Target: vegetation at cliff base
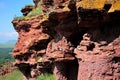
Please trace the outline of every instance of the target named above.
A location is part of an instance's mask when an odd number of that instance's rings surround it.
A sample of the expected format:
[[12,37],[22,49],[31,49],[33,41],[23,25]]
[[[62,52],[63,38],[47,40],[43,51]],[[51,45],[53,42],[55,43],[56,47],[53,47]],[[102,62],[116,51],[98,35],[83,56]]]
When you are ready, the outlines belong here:
[[42,74],[42,75],[37,77],[37,80],[55,80],[55,77],[51,74]]
[[14,71],[14,72],[8,74],[4,76],[0,76],[0,80],[23,80],[22,77],[22,73],[18,71]]
[[[15,71],[13,72],[8,74],[4,76],[0,76],[0,80],[23,80],[23,76],[21,72],[19,71]],[[55,77],[51,74],[43,74],[40,76],[38,76],[36,80],[55,80]]]

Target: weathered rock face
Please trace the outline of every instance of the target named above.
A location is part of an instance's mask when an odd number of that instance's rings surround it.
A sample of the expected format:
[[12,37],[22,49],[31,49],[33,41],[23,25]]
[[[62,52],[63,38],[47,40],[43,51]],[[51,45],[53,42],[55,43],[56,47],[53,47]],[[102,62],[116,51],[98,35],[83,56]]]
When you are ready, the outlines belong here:
[[34,6],[30,5],[29,5],[25,6],[25,7],[21,9],[21,11],[25,17],[30,11],[32,11],[34,8]]
[[[17,22],[13,20],[13,23],[14,27],[19,34],[18,41],[15,47],[12,55],[16,60],[15,64],[21,71],[24,75],[26,80],[28,80],[37,76],[45,72],[50,72],[53,70],[54,75],[56,76],[56,80],[120,80],[120,76],[119,72],[120,66],[120,53],[119,55],[120,49],[120,31],[120,11],[115,7],[119,1],[118,1],[114,4],[108,0],[104,0],[105,3],[110,3],[108,4],[104,4],[100,3],[100,6],[98,6],[86,5],[88,4],[85,0],[79,1],[81,0],[42,0],[42,2],[41,2],[45,15],[36,17],[28,20],[20,20]],[[34,0],[34,1],[37,7],[39,0]],[[91,4],[96,5],[97,1],[96,0],[91,3]],[[110,13],[111,8],[117,10],[115,11],[111,11]]]

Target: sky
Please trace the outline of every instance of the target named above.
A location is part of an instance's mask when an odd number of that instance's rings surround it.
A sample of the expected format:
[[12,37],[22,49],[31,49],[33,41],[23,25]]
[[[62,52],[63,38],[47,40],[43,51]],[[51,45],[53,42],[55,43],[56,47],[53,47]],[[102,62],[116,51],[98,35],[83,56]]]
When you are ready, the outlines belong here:
[[0,0],[0,43],[4,43],[10,40],[17,40],[17,36],[18,36],[17,32],[15,31],[13,26],[11,22],[15,17],[23,16],[21,15],[23,14],[19,11],[26,5],[31,5],[32,4],[33,6],[33,0]]

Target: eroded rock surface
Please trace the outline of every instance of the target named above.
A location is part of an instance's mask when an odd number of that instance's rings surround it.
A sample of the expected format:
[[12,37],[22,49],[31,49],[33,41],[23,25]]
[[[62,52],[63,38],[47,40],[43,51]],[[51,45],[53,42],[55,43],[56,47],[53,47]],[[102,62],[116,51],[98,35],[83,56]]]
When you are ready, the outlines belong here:
[[24,80],[28,80],[46,72],[51,72],[56,76],[56,80],[120,80],[120,53],[119,55],[120,49],[120,17],[120,9],[118,5],[120,3],[119,1],[113,2],[116,0],[110,1],[112,0],[101,0],[97,1],[95,0],[90,2],[85,0],[34,0],[35,5],[36,7],[41,5],[44,15],[42,15],[29,19],[25,20],[19,20],[17,21],[13,20],[13,24],[15,29],[18,33],[19,34],[18,38],[18,42],[17,42],[12,55],[16,60],[15,64],[20,70],[24,75]]

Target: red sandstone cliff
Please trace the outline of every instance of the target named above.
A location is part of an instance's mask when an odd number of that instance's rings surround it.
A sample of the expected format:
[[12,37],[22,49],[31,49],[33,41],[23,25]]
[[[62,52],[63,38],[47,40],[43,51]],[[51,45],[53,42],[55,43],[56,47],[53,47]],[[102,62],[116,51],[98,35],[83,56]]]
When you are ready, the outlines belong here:
[[[27,19],[13,20],[13,24],[16,31],[19,33],[18,42],[17,42],[12,55],[16,60],[15,64],[24,75],[24,80],[28,80],[37,76],[45,72],[49,72],[53,71],[54,75],[56,76],[56,80],[120,80],[120,36],[120,12],[118,7],[115,7],[119,1],[114,2],[107,0],[103,0],[106,3],[102,4],[102,0],[100,1],[99,6],[95,3],[99,3],[97,1],[90,4],[86,3],[88,2],[84,0],[44,0],[40,3],[39,4],[40,0],[34,0],[35,4],[35,7],[39,6],[41,3],[43,11],[43,14],[38,16]],[[24,10],[23,14],[26,15],[30,13],[31,8],[29,8],[27,14]],[[93,6],[90,5],[93,4]]]

